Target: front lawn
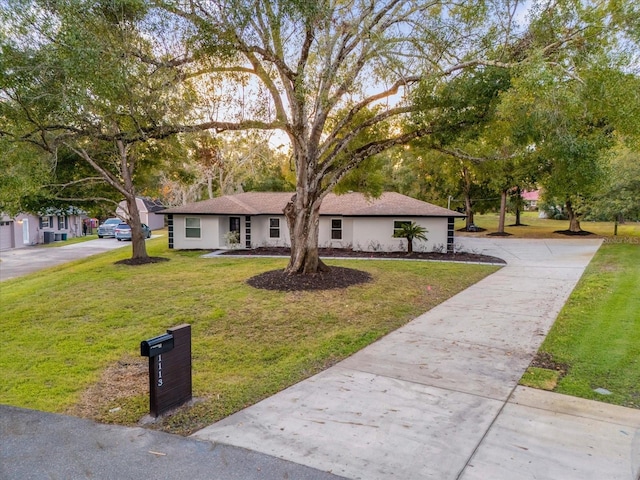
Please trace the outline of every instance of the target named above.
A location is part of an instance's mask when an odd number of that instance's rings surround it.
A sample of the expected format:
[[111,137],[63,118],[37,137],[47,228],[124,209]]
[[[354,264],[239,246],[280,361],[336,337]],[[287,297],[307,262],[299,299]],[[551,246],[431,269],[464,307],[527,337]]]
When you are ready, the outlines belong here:
[[194,396],[202,401],[167,419],[161,428],[184,434],[209,424],[321,370],[356,351],[495,271],[498,267],[470,264],[380,261],[327,261],[331,264],[358,269],[371,273],[374,282],[339,290],[287,293],[253,289],[245,280],[261,272],[285,267],[286,259],[267,258],[237,259],[226,257],[202,259],[199,252],[169,251],[164,237],[147,241],[149,255],[168,257],[171,261],[134,267],[113,263],[130,255],[130,247],[117,250],[1,283],[0,292],[0,314],[3,330],[0,366],[3,381],[0,387],[0,403],[49,411],[79,414],[107,422],[134,424],[148,411],[147,359],[139,356],[140,341],[164,333],[167,328],[183,323],[192,324]]
[[[507,214],[505,221],[505,232],[509,234],[514,238],[568,238],[564,235],[554,232],[567,230],[569,226],[568,220],[556,220],[539,217],[539,212],[521,212],[521,220],[522,226],[513,226],[516,217],[512,214]],[[480,215],[474,215],[474,223],[484,231],[475,233],[459,231],[465,227],[465,219],[456,219],[455,225],[456,235],[467,236],[483,236],[497,232],[499,217],[497,213],[489,213]],[[581,229],[599,236],[614,238],[614,222],[593,222],[581,221]],[[618,225],[618,233],[617,238],[621,241],[628,240],[635,244],[640,244],[640,222],[629,222]]]
[[[563,368],[548,365],[546,370],[567,370],[566,375],[546,388],[561,393],[640,409],[640,245],[606,244],[601,247],[585,272],[541,347],[538,357],[549,358]],[[529,370],[521,382],[526,385],[539,386],[538,380],[545,372],[535,368]]]

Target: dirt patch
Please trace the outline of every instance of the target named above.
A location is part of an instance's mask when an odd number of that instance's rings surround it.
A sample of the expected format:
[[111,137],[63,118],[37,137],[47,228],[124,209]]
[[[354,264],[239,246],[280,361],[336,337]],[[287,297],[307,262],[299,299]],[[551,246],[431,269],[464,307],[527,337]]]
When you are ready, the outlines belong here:
[[545,369],[556,371],[559,373],[559,379],[565,376],[568,372],[570,367],[568,364],[564,363],[557,362],[554,360],[552,355],[546,352],[538,352],[532,361],[530,367],[544,368]]
[[114,263],[117,264],[122,264],[132,266],[144,265],[148,264],[159,263],[169,261],[169,258],[159,257],[147,257],[145,258],[132,258],[121,260]]
[[105,369],[102,373],[99,381],[85,390],[82,394],[77,404],[72,407],[67,413],[76,416],[98,420],[101,413],[111,406],[117,404],[119,400],[147,394],[148,390],[148,362],[146,358],[127,356]]

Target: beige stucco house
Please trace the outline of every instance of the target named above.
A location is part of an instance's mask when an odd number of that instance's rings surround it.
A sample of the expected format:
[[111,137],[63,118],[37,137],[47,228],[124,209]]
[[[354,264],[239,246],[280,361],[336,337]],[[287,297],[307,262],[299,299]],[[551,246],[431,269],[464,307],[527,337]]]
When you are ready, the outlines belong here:
[[[352,249],[358,251],[406,251],[406,239],[394,238],[394,232],[404,222],[414,222],[427,229],[427,242],[414,240],[414,251],[452,251],[454,241],[454,219],[463,215],[457,212],[393,192],[385,192],[378,198],[368,198],[360,193],[349,193],[342,195],[329,194],[323,201],[320,212],[319,237],[319,247]],[[169,229],[169,247],[177,249],[201,249],[254,248],[271,246],[290,247],[290,236],[283,209],[292,196],[292,192],[247,192],[242,194],[224,196],[167,209],[162,211],[166,216]],[[229,243],[229,234],[236,231],[238,243]]]

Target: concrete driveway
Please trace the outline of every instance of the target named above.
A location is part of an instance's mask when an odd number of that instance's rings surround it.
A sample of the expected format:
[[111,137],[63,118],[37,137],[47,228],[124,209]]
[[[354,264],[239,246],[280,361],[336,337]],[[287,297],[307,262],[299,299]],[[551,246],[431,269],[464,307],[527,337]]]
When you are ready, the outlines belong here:
[[54,247],[31,246],[22,248],[0,251],[0,281],[2,281],[35,272],[42,269],[66,263],[78,259],[105,252],[110,250],[127,246],[131,247],[129,242],[120,242],[113,238],[102,238],[64,246]]
[[313,377],[194,434],[195,438],[238,446],[353,479],[488,479],[637,480],[640,472],[640,411],[518,387],[518,382],[575,285],[600,244],[599,240],[568,240],[460,239],[467,250],[502,257],[509,265],[337,365]]

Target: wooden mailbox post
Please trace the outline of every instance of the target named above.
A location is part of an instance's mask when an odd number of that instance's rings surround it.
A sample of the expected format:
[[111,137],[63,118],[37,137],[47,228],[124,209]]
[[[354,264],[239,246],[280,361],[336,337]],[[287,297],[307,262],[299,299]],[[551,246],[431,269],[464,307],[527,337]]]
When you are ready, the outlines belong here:
[[167,333],[141,342],[141,355],[149,357],[150,414],[156,417],[191,400],[192,396],[191,336],[191,325],[183,324],[167,330]]

